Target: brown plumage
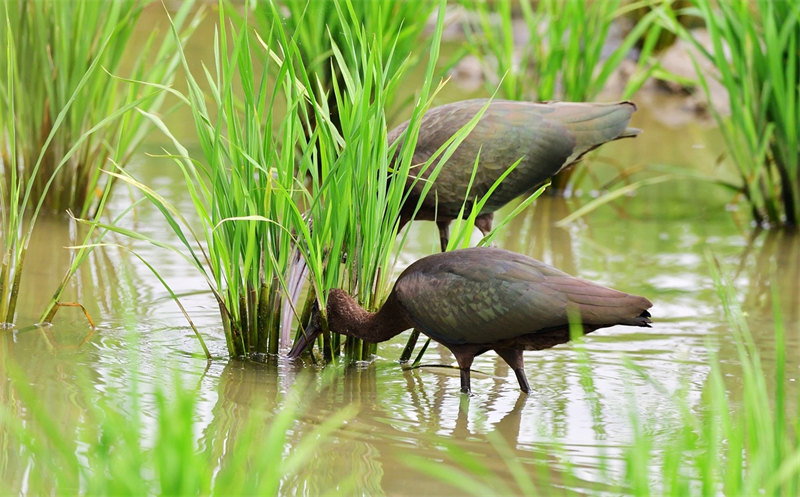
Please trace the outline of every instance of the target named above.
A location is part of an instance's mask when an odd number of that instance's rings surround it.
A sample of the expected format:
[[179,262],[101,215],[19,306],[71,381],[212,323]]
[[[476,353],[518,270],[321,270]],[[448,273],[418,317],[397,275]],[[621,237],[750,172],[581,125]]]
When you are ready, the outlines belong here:
[[[469,369],[475,357],[489,350],[495,350],[513,369],[523,391],[530,391],[523,367],[522,351],[545,349],[570,340],[568,314],[574,313],[579,316],[585,333],[613,325],[649,326],[651,302],[646,298],[625,293],[574,277],[530,257],[497,248],[479,247],[437,254],[422,258],[411,265],[399,276],[392,291],[383,306],[375,313],[366,312],[345,290],[330,290],[326,306],[328,323],[332,331],[372,342],[385,341],[414,326],[452,351],[461,369],[461,389],[470,392]],[[316,308],[310,324],[289,353],[289,357],[298,357],[322,331],[319,312]]]
[[[401,227],[412,219],[437,221],[443,252],[447,244],[449,225],[458,215],[466,196],[475,161],[480,152],[479,164],[467,204],[466,217],[474,200],[482,197],[502,174],[518,160],[523,159],[497,188],[476,219],[476,225],[484,235],[491,230],[493,212],[517,197],[538,188],[561,170],[580,159],[587,152],[609,141],[637,135],[640,131],[627,126],[636,107],[632,102],[606,103],[536,103],[493,99],[474,128],[442,167],[418,212],[413,215],[426,181],[408,180],[410,195],[401,212]],[[418,166],[426,162],[436,150],[474,117],[486,103],[486,98],[456,102],[432,108],[423,116],[412,164]],[[389,143],[399,138],[408,126],[407,122],[388,132]],[[427,179],[435,168],[435,164],[419,174],[419,179]]]

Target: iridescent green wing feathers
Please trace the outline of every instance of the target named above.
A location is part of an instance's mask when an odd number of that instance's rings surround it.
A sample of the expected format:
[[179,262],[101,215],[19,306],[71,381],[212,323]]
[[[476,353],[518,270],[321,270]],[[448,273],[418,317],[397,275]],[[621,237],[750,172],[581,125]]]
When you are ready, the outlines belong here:
[[[561,169],[587,152],[608,141],[636,134],[636,130],[626,128],[635,107],[632,103],[624,102],[607,104],[562,102],[546,104],[500,100],[490,102],[479,121],[439,172],[433,194],[426,199],[426,204],[438,203],[439,211],[451,216],[457,213],[465,199],[476,159],[480,153],[479,165],[472,188],[470,198],[482,197],[503,173],[516,162],[521,161],[495,192],[484,211],[492,212],[514,198],[544,183]],[[449,139],[481,110],[487,101],[483,98],[458,102],[433,108],[426,113],[421,124],[419,138],[414,155],[414,164],[422,165]],[[389,132],[389,141],[395,140],[408,127],[406,123]],[[418,173],[419,178],[428,178],[433,168]],[[421,191],[424,183],[418,182],[412,189],[418,195]]]
[[395,288],[402,305],[414,321],[432,338],[450,344],[490,342],[515,337],[547,327],[559,326],[566,322],[567,298],[561,293],[542,284],[548,276],[523,260],[501,260],[492,257],[493,253],[473,249],[459,251],[459,257],[443,257],[431,256],[408,268],[398,280]]
[[649,321],[640,315],[651,305],[648,300],[573,277],[561,271],[529,257],[497,249],[485,248],[460,250],[457,257],[450,257],[446,254],[429,257],[409,267],[398,280],[395,289],[401,304],[416,323],[432,338],[449,344],[488,343],[542,330],[568,326],[568,308],[579,312],[583,323],[592,326],[606,326],[617,324],[642,325]]

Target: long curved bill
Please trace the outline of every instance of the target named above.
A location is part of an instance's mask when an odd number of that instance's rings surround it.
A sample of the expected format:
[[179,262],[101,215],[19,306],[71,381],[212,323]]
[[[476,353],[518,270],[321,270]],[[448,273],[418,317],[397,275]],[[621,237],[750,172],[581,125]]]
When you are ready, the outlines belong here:
[[322,328],[318,319],[312,319],[311,322],[304,331],[298,338],[292,348],[287,355],[287,357],[293,359],[298,357],[308,348],[312,346],[317,337],[321,334]]

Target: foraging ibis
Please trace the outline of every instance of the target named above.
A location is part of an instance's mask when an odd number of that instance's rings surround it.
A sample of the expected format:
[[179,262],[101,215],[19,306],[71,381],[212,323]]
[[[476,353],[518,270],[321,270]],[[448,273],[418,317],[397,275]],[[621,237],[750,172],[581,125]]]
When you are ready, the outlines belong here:
[[[452,351],[459,365],[462,392],[470,393],[470,367],[475,357],[490,350],[497,352],[514,371],[522,391],[529,393],[530,389],[523,367],[523,350],[542,350],[570,340],[569,315],[577,315],[585,333],[617,324],[649,327],[651,302],[646,298],[611,289],[570,275],[530,257],[498,248],[476,247],[431,255],[418,260],[403,271],[383,306],[375,313],[366,312],[345,290],[334,289],[329,292],[326,307],[327,321],[331,331],[373,342],[385,341],[414,326]],[[315,306],[310,323],[288,354],[291,359],[297,357],[313,343],[322,330],[319,308]]]

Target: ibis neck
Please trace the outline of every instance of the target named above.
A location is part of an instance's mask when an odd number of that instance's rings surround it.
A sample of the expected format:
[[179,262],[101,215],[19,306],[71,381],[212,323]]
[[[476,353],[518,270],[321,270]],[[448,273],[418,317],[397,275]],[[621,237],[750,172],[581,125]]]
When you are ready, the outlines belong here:
[[414,326],[403,311],[393,292],[379,311],[374,313],[367,311],[359,305],[355,299],[342,290],[331,290],[328,296],[327,307],[329,327],[331,331],[361,339],[367,342],[374,343],[385,341]]

